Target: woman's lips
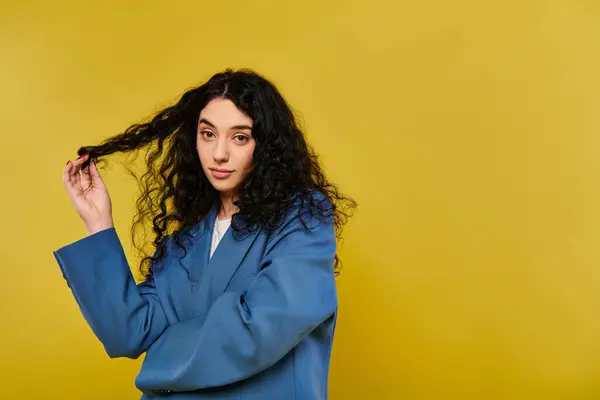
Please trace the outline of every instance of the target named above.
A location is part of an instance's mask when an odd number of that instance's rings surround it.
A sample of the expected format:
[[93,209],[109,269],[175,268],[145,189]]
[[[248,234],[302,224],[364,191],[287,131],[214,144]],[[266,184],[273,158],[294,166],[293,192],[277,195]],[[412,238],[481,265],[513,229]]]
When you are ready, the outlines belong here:
[[234,171],[220,168],[210,168],[210,170],[213,176],[218,179],[225,179],[229,177]]

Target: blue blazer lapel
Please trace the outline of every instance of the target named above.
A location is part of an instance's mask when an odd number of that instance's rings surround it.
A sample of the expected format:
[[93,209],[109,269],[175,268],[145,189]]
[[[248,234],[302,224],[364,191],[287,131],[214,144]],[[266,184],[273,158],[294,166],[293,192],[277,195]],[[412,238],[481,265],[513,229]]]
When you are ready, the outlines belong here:
[[171,253],[168,258],[168,269],[156,276],[157,284],[165,283],[169,289],[168,294],[178,320],[185,320],[203,312],[208,302],[208,288],[205,284],[211,243],[212,232],[216,215],[216,208],[215,207],[195,226],[191,229],[190,236],[184,243],[186,249],[184,258],[182,251],[172,242],[170,246]]
[[205,272],[205,268],[209,262],[210,252],[212,237],[212,232],[214,227],[216,215],[216,207],[213,207],[205,217],[195,226],[192,229],[190,238],[185,243],[186,249],[186,253],[182,263],[187,272],[189,279],[193,281],[199,281]]
[[[179,255],[170,260],[170,271],[166,273],[173,303],[179,320],[185,320],[208,312],[212,304],[225,290],[249,249],[260,232],[260,228],[252,233],[235,234],[232,228],[228,229],[220,242],[211,259],[210,252],[212,241],[212,235],[217,214],[215,206],[198,225],[191,231],[191,242],[186,255],[182,260],[183,268],[179,264]],[[179,250],[175,253],[179,254]]]
[[[238,233],[233,231],[233,228],[229,228],[221,240],[207,266],[207,273],[211,277],[205,276],[210,282],[210,303],[216,300],[225,290],[231,279],[236,272],[247,252],[260,232],[260,228],[251,233]],[[210,250],[210,240],[209,242],[209,252]]]
[[193,250],[193,257],[188,268],[195,272],[189,276],[196,279],[200,279],[201,275],[204,275],[206,271],[206,267],[209,263],[210,259],[210,251],[212,243],[212,234],[216,220],[217,212],[216,206],[213,207],[202,221],[198,225],[197,231],[192,234]]

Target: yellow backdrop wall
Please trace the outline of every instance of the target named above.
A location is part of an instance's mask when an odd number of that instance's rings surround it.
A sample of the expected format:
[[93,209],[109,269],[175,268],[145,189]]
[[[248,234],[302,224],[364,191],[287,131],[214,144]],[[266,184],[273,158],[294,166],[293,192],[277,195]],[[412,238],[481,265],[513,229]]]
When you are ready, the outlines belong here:
[[[72,210],[61,184],[61,169],[80,145],[95,143],[175,100],[186,89],[225,67],[252,67],[273,80],[302,115],[310,140],[321,155],[329,175],[360,203],[360,211],[347,229],[342,255],[345,265],[339,281],[341,311],[332,364],[330,394],[332,399],[600,399],[600,78],[600,3],[582,0],[532,1],[268,1],[73,1],[0,1],[0,169],[2,186],[0,200],[0,353],[1,399],[134,399],[140,396],[132,384],[140,361],[109,360],[85,323],[50,252],[84,235],[84,228]],[[106,178],[114,200],[116,224],[127,249],[136,187],[115,163]]]

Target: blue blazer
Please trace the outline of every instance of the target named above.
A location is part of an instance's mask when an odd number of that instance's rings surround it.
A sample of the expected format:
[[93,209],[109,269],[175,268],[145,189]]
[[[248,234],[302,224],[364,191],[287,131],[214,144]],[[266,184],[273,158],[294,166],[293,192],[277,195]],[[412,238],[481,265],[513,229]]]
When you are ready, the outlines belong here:
[[142,399],[223,399],[250,400],[327,399],[328,370],[337,312],[337,298],[333,267],[336,245],[333,221],[311,222],[308,230],[300,221],[297,210],[291,211],[283,225],[276,231],[259,230],[240,239],[234,237],[232,229],[228,230],[210,260],[209,255],[213,225],[216,216],[214,208],[206,218],[191,229],[191,241],[184,256],[173,243],[167,242],[167,256],[155,266],[153,278],[137,285],[130,270],[120,241],[114,228],[102,231],[55,251],[55,257],[84,317],[110,357],[138,358],[142,353],[146,353],[135,384],[143,392]]

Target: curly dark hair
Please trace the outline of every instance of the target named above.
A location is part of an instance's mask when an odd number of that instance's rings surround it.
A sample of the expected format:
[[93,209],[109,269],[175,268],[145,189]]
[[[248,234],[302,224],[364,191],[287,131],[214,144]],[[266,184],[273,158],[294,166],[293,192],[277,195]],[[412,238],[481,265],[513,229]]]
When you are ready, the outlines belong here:
[[[310,218],[329,219],[333,217],[337,238],[341,239],[342,228],[356,206],[353,200],[345,196],[327,179],[315,153],[308,144],[289,105],[272,83],[254,71],[229,69],[214,75],[205,83],[184,93],[177,103],[159,112],[147,122],[132,125],[122,133],[108,139],[96,146],[83,146],[78,151],[78,155],[89,154],[89,160],[96,162],[109,154],[134,152],[134,162],[140,150],[145,149],[146,172],[140,174],[134,173],[130,163],[128,169],[139,182],[141,194],[136,203],[137,208],[132,227],[133,246],[143,255],[139,270],[147,279],[152,273],[152,267],[166,255],[165,239],[172,235],[177,245],[185,252],[184,239],[189,229],[208,214],[220,196],[203,172],[196,149],[197,127],[200,111],[214,98],[227,98],[253,120],[253,135],[256,141],[252,168],[239,189],[236,205],[239,209],[232,220],[232,229],[236,232],[250,232],[258,228],[277,229],[284,221],[287,214],[300,203],[300,208],[309,209]],[[150,227],[155,238],[150,242],[143,233],[141,243],[136,233],[140,228],[145,234]],[[340,259],[335,255],[335,273],[340,273]],[[314,196],[315,191],[325,196]],[[150,245],[155,251],[146,251]]]

